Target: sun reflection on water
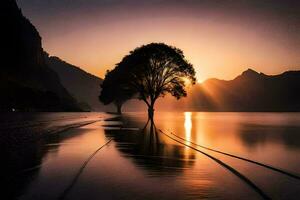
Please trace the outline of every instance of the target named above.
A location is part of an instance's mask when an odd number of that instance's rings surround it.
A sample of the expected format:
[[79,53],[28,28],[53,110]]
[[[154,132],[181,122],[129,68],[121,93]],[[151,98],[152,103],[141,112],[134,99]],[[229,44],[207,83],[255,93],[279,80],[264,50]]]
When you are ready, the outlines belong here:
[[[185,138],[187,141],[191,141],[192,124],[192,112],[186,112],[184,113],[185,119],[184,123],[185,131]],[[187,142],[187,144],[190,144],[190,142]]]

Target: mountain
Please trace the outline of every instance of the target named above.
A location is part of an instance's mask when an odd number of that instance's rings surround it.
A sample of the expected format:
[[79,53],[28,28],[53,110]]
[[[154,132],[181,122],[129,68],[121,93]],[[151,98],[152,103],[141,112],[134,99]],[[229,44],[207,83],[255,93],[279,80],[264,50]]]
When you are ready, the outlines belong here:
[[1,94],[0,103],[0,110],[5,111],[13,110],[13,109],[25,111],[79,111],[80,109],[75,100],[62,85],[57,74],[47,66],[45,61],[41,42],[41,38],[38,32],[28,19],[23,16],[21,11],[18,7],[15,0],[2,0],[0,3],[0,13],[1,27],[2,25],[0,36],[1,45],[0,82],[0,90]]
[[104,105],[99,102],[98,98],[100,91],[100,85],[103,80],[93,75],[86,72],[81,69],[62,60],[60,58],[46,55],[45,59],[49,67],[53,69],[59,76],[62,83],[72,96],[77,99],[85,110],[95,110],[93,111],[105,110]]
[[[234,79],[230,80],[209,79],[202,83],[198,83],[187,88],[187,97],[177,100],[169,95],[167,95],[163,98],[159,98],[155,106],[157,111],[218,111],[253,112],[257,111],[284,112],[289,112],[300,111],[300,71],[288,71],[278,75],[267,75],[263,73],[259,73],[251,69],[248,69]],[[148,107],[142,102],[135,99],[127,102],[124,106],[124,111],[145,111]]]
[[180,108],[184,110],[209,111],[300,111],[300,71],[288,71],[278,75],[268,75],[261,73],[259,73],[251,69],[248,69],[236,78],[228,81],[216,79],[209,79],[202,83],[194,85],[188,92],[188,97],[176,102],[173,99],[171,105],[177,105],[177,108]]

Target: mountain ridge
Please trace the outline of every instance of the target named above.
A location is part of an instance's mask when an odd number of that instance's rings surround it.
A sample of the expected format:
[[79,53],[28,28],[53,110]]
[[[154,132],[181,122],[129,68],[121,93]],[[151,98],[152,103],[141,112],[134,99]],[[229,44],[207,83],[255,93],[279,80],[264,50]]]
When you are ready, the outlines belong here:
[[100,86],[103,80],[96,76],[85,71],[79,67],[71,64],[65,61],[58,57],[54,56],[50,56],[47,54],[45,54],[45,58],[46,62],[50,68],[54,70],[59,76],[62,83],[72,96],[77,99],[83,109],[87,111],[97,111],[104,110],[110,107],[104,107],[104,105],[99,102],[98,97],[100,93],[101,88]]
[[[300,91],[300,71],[295,70],[291,70],[275,75],[267,75],[263,73],[258,73],[258,77],[248,76],[246,72],[242,77],[243,72],[239,75],[231,80],[223,80],[215,78],[211,78],[201,83],[196,84],[187,88],[187,97],[177,100],[169,95],[164,98],[159,98],[156,106],[156,110],[161,111],[194,111],[217,112],[300,112],[300,95],[298,91]],[[146,108],[143,102],[138,102],[138,100],[131,100],[125,104],[124,109],[126,111],[146,110]]]
[[[300,111],[300,96],[297,91],[300,91],[300,71],[288,71],[275,75],[267,75],[263,73],[259,73],[251,69],[248,69],[232,80],[223,81],[225,80],[211,79],[201,84],[199,84],[200,90],[198,90],[198,98],[203,101],[212,106],[210,109],[208,106],[203,106],[203,110],[226,111]],[[216,103],[211,100],[206,99],[212,98],[219,103]]]
[[2,94],[0,101],[0,110],[5,111],[17,110],[24,111],[80,111],[76,101],[61,84],[58,75],[46,65],[43,54],[42,39],[34,25],[23,15],[15,0],[4,0],[0,2],[0,17],[3,28],[1,31],[1,44],[3,49],[2,54],[0,77],[0,90]]

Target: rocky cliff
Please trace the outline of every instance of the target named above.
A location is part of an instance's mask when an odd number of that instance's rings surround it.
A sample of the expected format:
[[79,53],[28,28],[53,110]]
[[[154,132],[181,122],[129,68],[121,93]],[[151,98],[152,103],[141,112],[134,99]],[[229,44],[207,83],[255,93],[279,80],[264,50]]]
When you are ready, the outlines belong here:
[[0,90],[1,94],[0,103],[0,110],[5,111],[15,110],[28,111],[78,111],[80,110],[75,100],[62,85],[57,74],[47,66],[45,60],[41,42],[41,38],[38,32],[28,19],[23,16],[21,11],[14,0],[2,0],[0,3],[1,35],[0,34],[1,46],[0,81]]

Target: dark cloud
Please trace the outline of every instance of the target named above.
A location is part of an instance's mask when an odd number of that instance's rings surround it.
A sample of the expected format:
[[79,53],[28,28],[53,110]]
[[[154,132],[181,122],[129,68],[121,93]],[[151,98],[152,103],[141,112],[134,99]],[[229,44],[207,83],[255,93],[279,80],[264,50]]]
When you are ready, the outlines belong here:
[[285,17],[290,18],[299,17],[300,13],[299,10],[300,6],[300,2],[297,0],[182,0],[178,1],[174,0],[150,0],[146,1],[136,0],[42,0],[17,0],[18,4],[27,11],[34,12],[41,14],[46,14],[54,11],[58,12],[62,11],[67,12],[71,10],[87,10],[108,9],[117,6],[121,6],[125,9],[136,8],[143,7],[144,9],[147,7],[155,7],[160,8],[161,6],[168,7],[190,7],[200,9],[218,9],[223,10],[229,12],[233,11],[238,13],[249,12],[254,14],[257,12],[264,12],[270,14],[281,15],[284,19]]

